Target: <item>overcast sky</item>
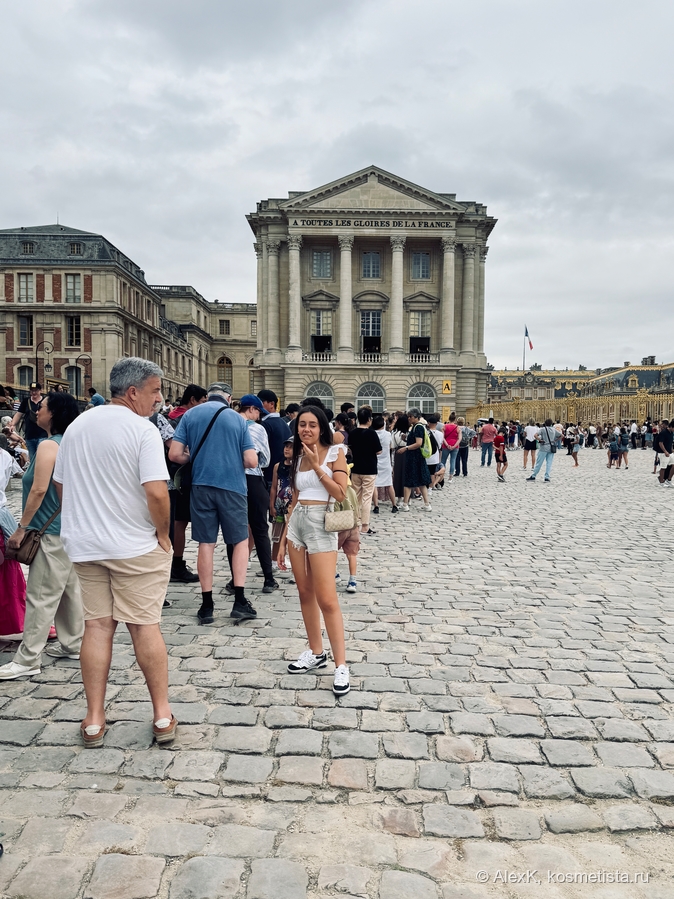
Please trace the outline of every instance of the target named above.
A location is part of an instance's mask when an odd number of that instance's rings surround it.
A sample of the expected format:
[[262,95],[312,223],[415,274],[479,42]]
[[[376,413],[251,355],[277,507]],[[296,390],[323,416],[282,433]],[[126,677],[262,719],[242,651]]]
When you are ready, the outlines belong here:
[[192,284],[210,300],[253,301],[256,293],[253,236],[244,217],[260,199],[313,188],[373,163],[430,189],[485,203],[498,223],[491,237],[487,269],[486,353],[495,367],[521,365],[523,329],[527,323],[535,348],[527,360],[549,366],[609,366],[655,354],[659,361],[674,360],[674,120],[672,97],[674,6],[669,0],[472,0],[374,0],[239,2],[208,0],[36,0],[21,4],[0,0],[2,102],[0,106],[0,228],[53,223],[58,212],[62,224],[104,234],[143,268],[150,283]]

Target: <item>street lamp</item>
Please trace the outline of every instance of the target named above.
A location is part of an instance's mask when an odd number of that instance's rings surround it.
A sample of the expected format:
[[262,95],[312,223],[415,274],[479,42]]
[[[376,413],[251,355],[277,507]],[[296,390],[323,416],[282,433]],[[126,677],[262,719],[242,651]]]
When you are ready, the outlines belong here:
[[[75,367],[78,368],[80,360],[83,360],[84,370],[84,381],[90,380],[90,376],[86,370],[87,366],[92,363],[91,357],[87,354],[83,353],[78,356],[75,361]],[[78,395],[79,397],[79,391],[76,391]]]
[[[53,344],[48,341],[42,341],[36,345],[35,352],[35,376],[34,380],[37,382],[39,378],[38,355],[40,348],[45,347],[44,352],[46,356],[50,355],[54,350]],[[46,360],[44,368],[45,374],[51,371],[51,366]]]

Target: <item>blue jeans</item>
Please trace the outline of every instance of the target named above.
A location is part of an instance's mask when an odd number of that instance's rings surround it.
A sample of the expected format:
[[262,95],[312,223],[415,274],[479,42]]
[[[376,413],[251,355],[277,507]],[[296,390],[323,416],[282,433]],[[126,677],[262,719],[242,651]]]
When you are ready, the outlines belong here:
[[46,438],[35,438],[26,440],[26,444],[29,454],[29,461],[32,461],[37,451],[38,446],[41,441]]
[[[446,468],[449,478],[453,476],[456,465],[456,461],[459,451],[458,445],[455,450],[444,449],[442,450],[441,457],[442,465]],[[447,463],[448,457],[449,459],[449,463]]]
[[492,462],[493,450],[493,443],[482,443],[481,464],[484,465],[485,463],[485,458],[488,453],[488,458],[487,465],[490,466]]
[[546,466],[545,478],[549,480],[553,461],[554,461],[554,454],[548,450],[541,447],[539,447],[535,465],[532,475],[535,478],[540,470],[544,462]]

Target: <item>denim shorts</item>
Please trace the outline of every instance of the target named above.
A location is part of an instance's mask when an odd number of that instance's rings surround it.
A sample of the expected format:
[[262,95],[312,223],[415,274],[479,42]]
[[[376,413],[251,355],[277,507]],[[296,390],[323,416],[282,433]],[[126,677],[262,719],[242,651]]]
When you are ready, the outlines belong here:
[[326,505],[311,506],[298,504],[295,507],[289,521],[287,536],[287,542],[297,548],[305,548],[309,555],[317,553],[336,552],[338,548],[338,533],[325,531],[325,519]]
[[220,528],[225,543],[235,545],[246,540],[248,536],[248,512],[246,495],[216,487],[192,484],[190,502],[192,525],[192,537],[197,543],[217,544]]

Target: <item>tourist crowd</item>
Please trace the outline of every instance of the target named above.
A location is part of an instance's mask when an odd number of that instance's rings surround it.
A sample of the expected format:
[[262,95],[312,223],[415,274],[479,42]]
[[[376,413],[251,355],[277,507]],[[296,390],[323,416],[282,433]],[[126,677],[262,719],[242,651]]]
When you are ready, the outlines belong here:
[[[674,421],[593,425],[479,420],[473,428],[453,412],[447,421],[416,408],[387,415],[346,402],[336,416],[318,397],[309,397],[279,412],[277,394],[267,388],[233,402],[230,384],[189,385],[177,406],[167,405],[161,396],[161,368],[141,358],[124,358],[111,368],[109,404],[93,389],[84,415],[71,395],[57,390],[44,395],[36,382],[21,404],[0,387],[0,411],[11,413],[3,421],[4,443],[0,448],[0,639],[19,642],[13,661],[0,666],[0,681],[39,675],[42,655],[80,660],[87,707],[80,734],[85,747],[102,746],[105,735],[105,695],[116,627],[126,624],[152,700],[154,737],[159,744],[174,740],[177,724],[169,703],[167,653],[160,626],[169,581],[199,585],[201,597],[196,620],[207,626],[217,619],[214,594],[215,548],[221,533],[226,548],[230,577],[223,590],[234,598],[229,616],[235,624],[256,619],[258,613],[245,593],[250,554],[255,549],[266,595],[278,590],[280,573],[292,568],[309,647],[287,666],[290,674],[325,668],[329,662],[322,638],[322,616],[335,664],[333,691],[338,697],[350,691],[343,621],[338,596],[337,554],[342,550],[348,561],[347,593],[356,593],[360,540],[370,538],[384,502],[393,514],[432,510],[431,496],[458,476],[467,477],[470,447],[485,468],[494,464],[498,482],[505,482],[509,452],[523,448],[523,470],[531,459],[530,483],[545,466],[544,481],[550,481],[555,454],[564,447],[577,467],[581,448],[607,449],[607,467],[628,467],[629,450],[653,448],[660,484],[670,487],[674,471]],[[19,523],[8,511],[5,490],[11,476],[22,476],[23,504]],[[191,537],[198,545],[196,573],[185,562],[186,532],[191,522]],[[30,562],[27,583],[20,562]]]

